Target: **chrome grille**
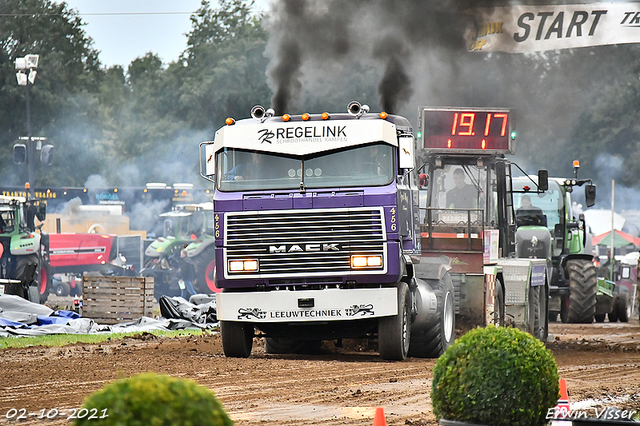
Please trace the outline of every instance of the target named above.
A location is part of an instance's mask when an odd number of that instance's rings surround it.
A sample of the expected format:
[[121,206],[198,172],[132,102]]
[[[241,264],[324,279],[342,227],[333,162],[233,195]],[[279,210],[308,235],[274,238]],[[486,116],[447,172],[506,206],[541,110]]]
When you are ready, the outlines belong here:
[[[225,270],[228,266],[228,260],[252,258],[258,258],[260,271],[256,274],[240,274],[244,277],[283,277],[329,275],[338,275],[347,272],[351,273],[351,254],[381,254],[386,261],[384,213],[382,208],[348,208],[342,209],[268,211],[231,213],[225,214]],[[372,270],[358,272],[371,274]],[[374,272],[384,273],[383,269]]]

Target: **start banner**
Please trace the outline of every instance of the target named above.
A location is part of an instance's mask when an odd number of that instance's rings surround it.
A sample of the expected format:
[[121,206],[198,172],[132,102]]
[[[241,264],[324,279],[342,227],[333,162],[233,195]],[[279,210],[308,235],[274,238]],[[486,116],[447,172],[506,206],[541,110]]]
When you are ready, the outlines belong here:
[[499,51],[511,53],[520,53],[605,45],[632,43],[640,43],[640,3],[634,2],[620,3],[572,4],[544,6],[514,6],[490,8],[479,8],[469,12],[474,18],[474,26],[467,30],[466,37],[469,50],[481,52]]

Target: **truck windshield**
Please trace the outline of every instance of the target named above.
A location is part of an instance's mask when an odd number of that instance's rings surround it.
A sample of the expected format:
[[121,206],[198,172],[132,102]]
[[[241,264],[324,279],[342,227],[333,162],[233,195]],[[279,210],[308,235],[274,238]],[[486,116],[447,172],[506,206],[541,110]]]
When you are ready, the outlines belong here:
[[303,180],[305,188],[380,186],[392,183],[394,175],[393,148],[386,144],[373,144],[364,146],[352,147],[343,150],[326,152],[303,158],[279,155],[268,153],[226,148],[218,153],[216,157],[217,170],[216,177],[217,188],[222,191],[239,191],[275,189],[299,189]]

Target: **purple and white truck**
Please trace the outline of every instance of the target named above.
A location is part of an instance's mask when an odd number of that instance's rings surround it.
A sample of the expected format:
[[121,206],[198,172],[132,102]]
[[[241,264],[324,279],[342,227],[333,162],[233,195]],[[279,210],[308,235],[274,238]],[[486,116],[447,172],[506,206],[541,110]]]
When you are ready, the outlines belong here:
[[[348,338],[375,338],[383,359],[402,360],[408,356],[437,357],[455,340],[456,312],[472,298],[455,289],[450,273],[450,261],[432,252],[423,253],[426,208],[421,209],[419,201],[425,199],[417,155],[418,140],[408,119],[397,115],[368,113],[369,108],[354,101],[348,105],[347,112],[275,116],[275,112],[256,105],[251,112],[252,118],[235,121],[231,118],[216,132],[214,140],[200,145],[201,175],[214,183],[215,283],[223,291],[217,294],[217,310],[225,356],[250,357],[256,328],[265,336],[265,350],[269,353],[303,352],[319,346],[321,341]],[[484,304],[499,267],[483,270],[483,257],[492,245],[481,232],[479,274],[482,278],[473,282],[481,300],[472,302],[483,308],[476,325],[493,322],[494,299]],[[504,306],[504,292],[501,299],[498,304]]]

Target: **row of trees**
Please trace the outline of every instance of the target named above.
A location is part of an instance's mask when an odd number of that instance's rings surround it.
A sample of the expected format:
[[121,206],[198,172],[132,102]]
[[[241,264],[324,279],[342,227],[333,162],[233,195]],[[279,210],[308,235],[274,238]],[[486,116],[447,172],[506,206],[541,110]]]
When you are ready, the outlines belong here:
[[[17,57],[37,53],[41,58],[37,84],[31,87],[33,135],[44,136],[57,147],[53,164],[36,170],[37,186],[83,186],[91,175],[100,175],[109,186],[135,186],[151,181],[205,183],[198,177],[197,146],[202,140],[209,140],[227,116],[246,117],[254,104],[270,105],[275,89],[269,86],[269,17],[257,15],[244,0],[222,0],[214,7],[205,0],[191,18],[192,27],[181,59],[165,65],[154,52],[137,59],[126,67],[104,68],[77,12],[51,0],[4,0],[0,18],[0,185],[22,185],[27,179],[26,167],[13,165],[11,149],[20,136],[26,136],[25,89],[16,84],[14,64]],[[635,119],[640,112],[640,65],[637,45],[620,45],[527,55],[467,53],[463,50],[430,51],[428,47],[415,51],[407,74],[412,80],[413,97],[397,111],[415,120],[418,105],[512,106],[518,111],[518,162],[530,169],[547,168],[551,175],[571,176],[571,160],[582,160],[581,176],[596,177],[596,183],[605,184],[603,169],[629,187],[640,188],[637,177],[640,173],[640,120]],[[381,109],[378,90],[383,71],[375,61],[356,61],[344,54],[333,63],[323,60],[321,72],[294,76],[304,84],[296,110],[290,113],[342,110],[354,98],[370,105],[374,111]]]

